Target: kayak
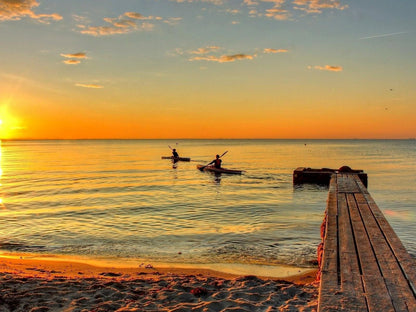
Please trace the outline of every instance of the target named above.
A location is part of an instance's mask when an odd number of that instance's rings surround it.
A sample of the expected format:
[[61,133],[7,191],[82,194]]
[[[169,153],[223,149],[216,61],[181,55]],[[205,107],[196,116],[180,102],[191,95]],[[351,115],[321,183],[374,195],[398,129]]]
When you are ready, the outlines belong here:
[[[238,174],[242,174],[243,171],[241,170],[236,170],[224,168],[217,168],[211,165],[209,166],[205,166],[206,167],[202,169],[205,171],[207,171],[217,173]],[[205,167],[202,165],[197,165],[197,169],[201,170],[202,167]]]
[[163,156],[160,158],[165,159],[169,159],[177,161],[189,161],[192,159],[185,157],[181,157],[175,158],[172,156]]

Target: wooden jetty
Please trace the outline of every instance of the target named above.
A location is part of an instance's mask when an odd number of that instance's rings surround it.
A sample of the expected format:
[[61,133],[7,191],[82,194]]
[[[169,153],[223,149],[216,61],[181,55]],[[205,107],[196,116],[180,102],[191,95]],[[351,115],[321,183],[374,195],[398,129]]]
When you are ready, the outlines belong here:
[[320,268],[320,282],[318,312],[337,311],[358,311],[393,312],[416,311],[416,261],[410,256],[374,201],[357,173],[336,171],[331,174],[326,213],[321,232],[323,242],[318,250],[318,260]]

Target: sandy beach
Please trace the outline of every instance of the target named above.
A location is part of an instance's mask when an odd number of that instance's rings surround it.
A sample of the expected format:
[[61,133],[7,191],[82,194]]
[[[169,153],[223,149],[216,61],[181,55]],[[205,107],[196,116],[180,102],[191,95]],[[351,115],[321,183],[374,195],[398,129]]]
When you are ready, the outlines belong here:
[[280,279],[276,278],[262,278],[251,275],[241,276],[204,269],[159,268],[147,263],[137,268],[98,267],[89,264],[70,261],[41,260],[11,257],[0,257],[0,311],[30,311],[34,312],[49,311],[158,311],[316,311],[318,288],[315,271]]

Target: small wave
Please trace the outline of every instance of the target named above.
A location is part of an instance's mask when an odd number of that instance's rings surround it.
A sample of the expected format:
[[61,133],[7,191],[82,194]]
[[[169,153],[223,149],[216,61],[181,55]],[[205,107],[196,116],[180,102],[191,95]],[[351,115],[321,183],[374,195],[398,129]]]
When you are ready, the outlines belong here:
[[0,243],[0,249],[8,251],[12,251],[29,252],[43,252],[47,250],[48,249],[44,246],[32,246],[26,245],[22,243],[2,242],[4,243]]
[[271,175],[261,176],[247,175],[249,176],[245,176],[249,179],[264,181],[287,181],[287,179],[286,177],[282,177]]

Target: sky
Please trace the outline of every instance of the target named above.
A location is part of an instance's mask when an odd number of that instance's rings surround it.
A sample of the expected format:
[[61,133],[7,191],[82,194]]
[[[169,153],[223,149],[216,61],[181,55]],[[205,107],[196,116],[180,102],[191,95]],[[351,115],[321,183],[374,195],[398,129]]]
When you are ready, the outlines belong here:
[[248,138],[408,139],[416,137],[416,18],[416,0],[151,0],[0,0],[0,139],[96,139]]

